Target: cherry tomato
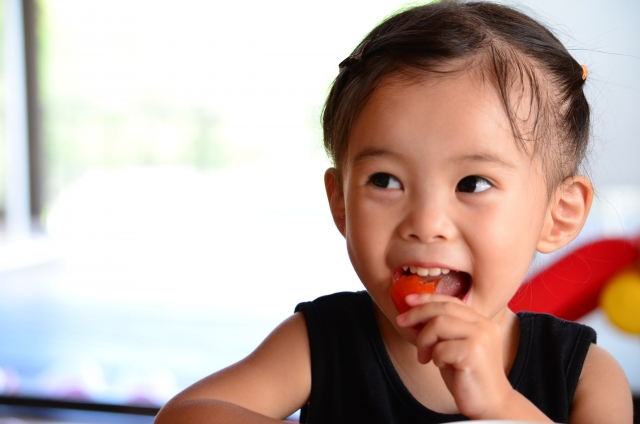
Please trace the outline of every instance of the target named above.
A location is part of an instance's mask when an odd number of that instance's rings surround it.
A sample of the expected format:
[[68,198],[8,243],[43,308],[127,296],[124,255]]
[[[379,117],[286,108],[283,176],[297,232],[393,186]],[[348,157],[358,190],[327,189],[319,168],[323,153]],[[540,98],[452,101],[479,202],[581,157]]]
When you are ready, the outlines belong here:
[[405,301],[406,296],[410,294],[430,293],[434,293],[437,285],[440,279],[436,279],[432,281],[428,282],[419,276],[415,275],[411,275],[407,276],[403,276],[393,283],[390,290],[391,298],[399,313],[403,313],[412,308]]

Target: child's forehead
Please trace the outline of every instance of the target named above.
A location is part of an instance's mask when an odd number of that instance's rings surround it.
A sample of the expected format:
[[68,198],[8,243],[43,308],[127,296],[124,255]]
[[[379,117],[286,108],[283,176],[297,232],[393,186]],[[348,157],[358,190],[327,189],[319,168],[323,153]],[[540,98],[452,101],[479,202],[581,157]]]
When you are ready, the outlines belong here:
[[[499,102],[504,103],[505,98],[517,98],[521,100],[510,106],[522,107],[524,101],[531,103],[534,88],[538,86],[543,88],[547,87],[543,73],[535,64],[531,63],[524,66],[514,62],[509,66],[512,68],[507,79],[505,87],[501,87],[498,81],[499,77],[496,72],[495,65],[491,60],[483,55],[476,54],[465,58],[459,58],[443,61],[437,65],[430,65],[429,70],[408,66],[404,66],[388,73],[372,84],[370,93],[374,96],[381,87],[392,86],[400,87],[405,86],[428,85],[437,85],[443,82],[465,83],[470,82],[475,88],[491,92]],[[502,93],[506,87],[508,93]]]
[[[425,88],[431,92],[444,91],[448,92],[450,96],[460,94],[456,88],[465,85],[466,97],[477,96],[480,92],[483,96],[490,95],[493,101],[501,102],[500,96],[496,87],[488,81],[478,76],[477,72],[461,71],[442,73],[436,73],[421,71],[416,71],[411,74],[405,72],[390,74],[376,84],[372,91],[370,99],[363,106],[364,110],[371,101],[385,102],[390,100],[401,101],[406,94]],[[434,103],[433,99],[427,97],[423,99],[424,103]]]
[[510,144],[530,156],[533,150],[521,145],[516,138],[513,126],[514,117],[519,127],[519,131],[524,134],[528,133],[535,118],[535,104],[532,100],[529,90],[524,90],[514,85],[513,105],[509,108],[513,116],[509,116],[503,95],[494,81],[475,66],[471,65],[464,69],[457,66],[448,65],[449,72],[432,73],[418,70],[398,72],[388,75],[377,83],[353,123],[350,133],[348,145],[352,144],[364,131],[369,139],[381,136],[398,137],[393,132],[411,132],[418,129],[431,133],[446,133],[453,134],[461,132],[470,140],[481,141],[498,136],[510,140]]
[[353,125],[347,150],[347,160],[353,164],[364,158],[403,158],[411,159],[412,155],[437,156],[449,162],[461,160],[465,163],[488,162],[516,167],[516,163],[529,163],[529,154],[518,147],[499,93],[492,85],[481,81],[470,73],[457,73],[431,78],[427,75],[419,79],[408,80],[404,75],[393,76],[379,84]]
[[499,92],[492,85],[480,80],[470,73],[457,73],[445,75],[425,75],[410,79],[403,75],[391,75],[378,84],[353,124],[352,135],[356,135],[362,131],[367,131],[375,127],[375,131],[384,131],[401,130],[410,131],[412,127],[421,127],[428,132],[453,131],[464,129],[457,126],[451,128],[450,124],[473,121],[477,130],[492,131],[497,130],[510,132],[509,119]]

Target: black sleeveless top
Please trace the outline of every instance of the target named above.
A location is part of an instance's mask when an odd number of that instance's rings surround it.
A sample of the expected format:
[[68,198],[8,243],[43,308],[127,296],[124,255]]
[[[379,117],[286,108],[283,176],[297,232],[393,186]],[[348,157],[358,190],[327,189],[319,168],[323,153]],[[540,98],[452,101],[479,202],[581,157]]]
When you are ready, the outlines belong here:
[[[469,420],[461,414],[443,414],[430,410],[417,401],[403,384],[389,357],[378,328],[372,300],[367,291],[353,293],[338,293],[297,305],[296,312],[303,312],[308,329],[312,367],[312,387],[309,401],[301,412],[301,423],[319,424],[360,423],[374,424],[413,423],[442,423]],[[596,341],[595,331],[587,326],[562,320],[549,315],[523,312],[517,314],[520,320],[520,339],[516,357],[508,378],[513,387],[525,396],[553,421],[566,423],[584,360],[590,345]]]

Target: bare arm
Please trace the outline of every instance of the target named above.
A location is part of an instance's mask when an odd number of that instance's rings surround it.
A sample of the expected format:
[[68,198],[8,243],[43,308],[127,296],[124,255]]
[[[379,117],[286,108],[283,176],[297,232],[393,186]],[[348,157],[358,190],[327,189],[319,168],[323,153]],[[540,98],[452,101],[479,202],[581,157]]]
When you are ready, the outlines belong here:
[[209,376],[189,387],[169,401],[161,410],[154,421],[155,424],[169,424],[244,423],[272,423],[281,421],[304,405],[308,399],[311,388],[311,364],[306,324],[303,316],[298,312],[278,326],[253,353],[241,361]]
[[573,402],[569,423],[583,424],[611,422],[609,423],[631,424],[633,420],[633,412],[631,391],[624,372],[612,356],[603,349],[596,345],[591,345],[585,361]]

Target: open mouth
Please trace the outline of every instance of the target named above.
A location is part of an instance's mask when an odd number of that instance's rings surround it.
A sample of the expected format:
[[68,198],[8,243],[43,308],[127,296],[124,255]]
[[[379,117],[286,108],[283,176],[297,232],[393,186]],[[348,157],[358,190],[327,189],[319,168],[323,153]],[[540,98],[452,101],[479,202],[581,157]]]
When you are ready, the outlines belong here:
[[462,300],[466,295],[469,290],[471,283],[471,277],[467,272],[458,271],[442,268],[423,268],[415,266],[403,266],[396,274],[396,279],[401,276],[418,275],[427,282],[439,280],[436,286],[435,293],[448,295]]

